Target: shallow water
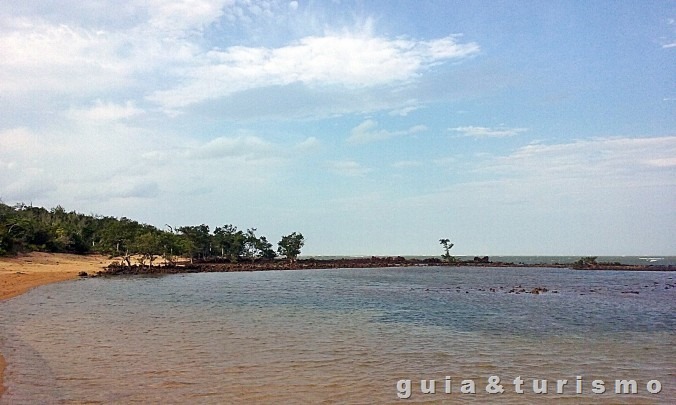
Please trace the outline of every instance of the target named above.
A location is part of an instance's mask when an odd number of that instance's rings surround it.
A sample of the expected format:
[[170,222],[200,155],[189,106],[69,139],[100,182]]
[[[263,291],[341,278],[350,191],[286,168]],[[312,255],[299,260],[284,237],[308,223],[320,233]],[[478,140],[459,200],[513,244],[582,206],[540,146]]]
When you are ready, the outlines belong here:
[[[82,280],[45,286],[0,304],[0,349],[9,363],[6,375],[7,390],[0,403],[369,403],[398,402],[397,381],[412,379],[410,402],[476,402],[533,403],[552,398],[564,403],[673,403],[676,398],[676,293],[674,273],[648,272],[584,272],[561,269],[509,268],[391,268],[239,273],[208,273],[165,276]],[[614,394],[615,379],[636,379],[638,394]],[[499,395],[485,392],[488,377],[499,376],[505,392]],[[436,379],[436,394],[421,394],[420,379]],[[532,379],[548,379],[548,394],[533,394]],[[476,394],[461,394],[460,387],[463,379],[476,383]],[[649,380],[659,380],[663,388],[659,394],[649,394],[646,385]],[[545,286],[549,291],[541,295],[508,292]],[[592,379],[605,381],[605,394],[592,394]],[[515,394],[512,380],[518,376],[525,380],[524,394]],[[562,394],[556,394],[556,379],[568,379]],[[451,376],[451,394],[444,393],[445,376]],[[582,394],[576,394],[576,376],[582,376]]]

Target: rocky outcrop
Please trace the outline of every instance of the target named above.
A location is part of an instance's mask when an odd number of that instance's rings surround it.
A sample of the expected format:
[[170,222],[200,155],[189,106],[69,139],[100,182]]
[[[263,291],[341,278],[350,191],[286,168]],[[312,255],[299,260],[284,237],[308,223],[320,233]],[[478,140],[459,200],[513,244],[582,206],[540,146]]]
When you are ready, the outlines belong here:
[[[320,259],[311,258],[299,259],[292,262],[287,260],[275,259],[260,259],[253,262],[245,261],[234,263],[227,260],[220,260],[196,261],[192,263],[187,261],[170,264],[162,264],[151,267],[135,265],[129,266],[118,262],[114,262],[97,275],[154,274],[163,274],[209,272],[228,272],[307,269],[365,268],[400,267],[434,266],[466,267],[548,267],[571,268],[572,265],[559,264],[555,265],[547,264],[520,264],[497,262],[490,262],[488,256],[476,257],[470,261],[457,261],[453,263],[447,263],[438,258],[408,259],[401,256],[387,257],[373,257],[357,258]],[[642,266],[601,263],[584,269],[593,270],[672,271],[676,269],[671,266]],[[535,294],[545,293],[547,289],[541,290],[535,289],[527,292]]]

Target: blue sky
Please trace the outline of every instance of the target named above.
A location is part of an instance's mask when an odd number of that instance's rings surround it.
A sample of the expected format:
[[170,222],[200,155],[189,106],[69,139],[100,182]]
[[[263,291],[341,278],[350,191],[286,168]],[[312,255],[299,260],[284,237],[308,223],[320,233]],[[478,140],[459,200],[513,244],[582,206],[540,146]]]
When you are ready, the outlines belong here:
[[611,255],[676,254],[676,58],[676,4],[671,1],[457,1],[297,1],[215,0],[25,1],[6,0],[0,3],[0,198],[6,203],[22,202],[104,215],[125,216],[155,225],[233,224],[241,228],[255,227],[272,241],[297,230],[306,236],[305,255],[348,254],[441,254],[440,238],[452,239],[457,255]]

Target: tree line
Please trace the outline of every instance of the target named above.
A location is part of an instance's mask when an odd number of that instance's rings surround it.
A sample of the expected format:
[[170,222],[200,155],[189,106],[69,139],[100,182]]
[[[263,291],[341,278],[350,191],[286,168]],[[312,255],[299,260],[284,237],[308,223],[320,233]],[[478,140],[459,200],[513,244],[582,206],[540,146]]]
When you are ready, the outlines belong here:
[[292,261],[297,258],[304,243],[303,234],[294,232],[281,238],[275,251],[266,237],[257,235],[257,228],[248,228],[245,232],[230,224],[211,229],[207,224],[175,227],[167,225],[166,230],[125,218],[82,214],[74,211],[68,212],[60,206],[50,209],[19,204],[12,206],[0,202],[0,256],[4,256],[33,251],[82,254],[95,253],[118,257],[129,267],[135,259],[139,264],[152,266],[156,259],[162,258],[169,264],[175,264],[178,257],[201,260],[220,259],[235,262],[242,260],[275,259],[279,254]]

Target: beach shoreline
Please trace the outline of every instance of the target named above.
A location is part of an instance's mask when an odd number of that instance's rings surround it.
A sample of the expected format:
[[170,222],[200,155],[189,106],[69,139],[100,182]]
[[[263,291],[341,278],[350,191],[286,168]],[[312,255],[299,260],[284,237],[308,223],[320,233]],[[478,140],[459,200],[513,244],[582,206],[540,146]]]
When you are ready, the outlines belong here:
[[[55,254],[35,252],[12,257],[0,257],[0,301],[11,299],[39,286],[57,282],[77,279],[82,271],[91,276],[108,276],[132,274],[159,274],[207,272],[252,271],[308,269],[391,267],[439,266],[466,267],[546,267],[573,268],[570,264],[553,264],[529,265],[488,261],[488,257],[472,261],[460,261],[450,264],[437,259],[416,260],[399,257],[378,257],[351,259],[302,259],[292,262],[283,260],[231,263],[223,261],[190,263],[186,261],[179,265],[170,266],[158,265],[152,268],[136,266],[129,268],[118,266],[108,266],[115,261],[103,255],[95,255]],[[580,270],[674,271],[672,266],[596,264]],[[0,352],[0,398],[6,390],[4,376],[7,363]]]
[[[100,270],[110,262],[106,256],[94,255],[55,254],[35,252],[14,257],[6,257],[0,258],[0,302],[20,295],[36,287],[52,283],[77,279],[80,272],[94,273]],[[0,398],[5,391],[4,380],[4,371],[7,365],[6,361],[0,352]]]

